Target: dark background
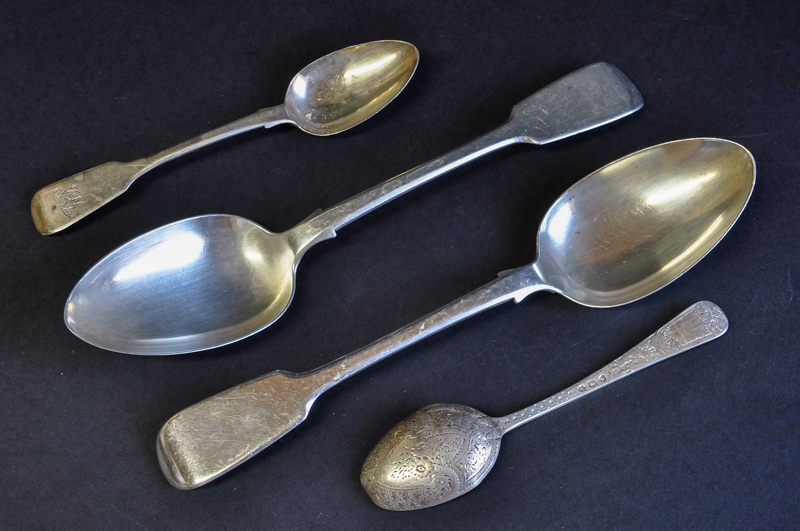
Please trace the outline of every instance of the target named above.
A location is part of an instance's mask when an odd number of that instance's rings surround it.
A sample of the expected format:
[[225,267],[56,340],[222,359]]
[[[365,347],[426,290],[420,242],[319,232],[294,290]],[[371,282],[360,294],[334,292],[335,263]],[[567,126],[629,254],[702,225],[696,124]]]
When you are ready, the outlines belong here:
[[[771,529],[797,526],[800,477],[798,402],[798,254],[800,5],[793,1],[527,2],[181,1],[40,2],[4,1],[0,10],[0,144],[2,151],[2,314],[0,318],[0,525],[5,528],[300,529],[592,529]],[[171,415],[205,397],[274,369],[306,371],[356,349],[491,280],[499,272],[534,260],[537,227],[548,206],[573,182],[612,160],[653,144],[695,136],[719,136],[742,143],[756,158],[759,178],[748,208],[721,244],[690,272],[662,291],[635,304],[604,310],[586,308],[553,294],[535,294],[522,303],[500,306],[406,350],[322,395],[304,424],[234,472],[196,491],[177,491],[163,479],[153,450],[158,429]],[[549,146],[513,146],[459,169],[361,219],[307,254],[299,268],[296,299],[279,323],[248,339],[210,352],[157,359],[97,350],[72,335],[62,323],[63,304],[78,279],[106,253],[143,232],[185,217],[217,212],[242,215],[280,232],[312,213],[451,149],[504,122],[515,102],[573,70],[598,60],[615,64],[633,80],[646,100],[644,110],[614,124]],[[373,445],[400,420],[430,402],[462,402],[498,417],[546,397],[613,360],[693,302],[704,298],[721,305],[731,322],[726,336],[552,414],[505,437],[496,468],[476,491],[442,506],[410,513],[391,513],[374,506],[359,484],[360,467]],[[405,39],[419,48],[422,62],[406,91],[375,118],[339,136],[319,139],[288,125],[249,133],[167,164],[143,178],[113,204],[56,237],[39,236],[29,219],[29,198],[43,185],[107,161],[137,159],[266,106],[279,104],[295,71],[338,48],[378,39]]]

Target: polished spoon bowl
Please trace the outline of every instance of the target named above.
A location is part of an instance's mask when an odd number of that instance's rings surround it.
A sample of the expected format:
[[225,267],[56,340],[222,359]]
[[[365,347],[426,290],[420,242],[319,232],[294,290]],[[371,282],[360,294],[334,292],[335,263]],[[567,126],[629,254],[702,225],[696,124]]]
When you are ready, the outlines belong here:
[[400,350],[484,310],[510,300],[520,301],[536,291],[553,291],[586,306],[609,307],[630,303],[661,289],[692,267],[721,240],[742,212],[755,184],[755,164],[749,152],[738,144],[724,140],[704,138],[670,142],[639,151],[597,170],[568,189],[547,212],[538,232],[538,259],[531,264],[505,272],[497,279],[369,345],[316,370],[301,374],[277,371],[235,387],[186,408],[167,421],[158,434],[157,447],[159,463],[170,484],[182,489],[195,488],[215,479],[266,448],[305,420],[316,399],[326,390]]
[[479,485],[492,469],[498,456],[502,437],[511,430],[649,366],[720,337],[728,328],[728,319],[719,307],[707,301],[701,301],[691,306],[638,345],[600,370],[558,393],[529,407],[500,418],[494,418],[466,405],[456,404],[435,404],[427,406],[401,422],[382,438],[368,456],[362,469],[361,482],[373,502],[385,509],[398,511],[420,509],[444,503],[467,493]]
[[284,313],[294,296],[296,268],[302,256],[312,245],[335,236],[338,229],[385,203],[481,155],[518,142],[544,144],[597,127],[630,114],[642,106],[641,96],[628,78],[612,65],[598,63],[575,71],[515,105],[511,119],[497,129],[445,155],[383,183],[310,218],[285,233],[273,233],[247,219],[229,215],[209,215],[187,219],[158,228],[131,241],[106,256],[80,280],[69,297],[65,309],[66,325],[80,338],[96,346],[123,353],[153,355],[179,354],[213,348],[245,338],[267,327]]
[[283,104],[264,109],[151,156],[126,163],[109,162],[48,185],[35,193],[31,206],[33,221],[40,233],[47,235],[60,231],[103,206],[123,193],[141,175],[168,161],[231,136],[261,127],[268,128],[284,123],[292,124],[310,134],[321,136],[333,135],[351,128],[374,115],[397,96],[411,79],[419,60],[418,50],[408,42],[386,40],[372,42],[342,49],[318,59],[301,70],[291,81]]

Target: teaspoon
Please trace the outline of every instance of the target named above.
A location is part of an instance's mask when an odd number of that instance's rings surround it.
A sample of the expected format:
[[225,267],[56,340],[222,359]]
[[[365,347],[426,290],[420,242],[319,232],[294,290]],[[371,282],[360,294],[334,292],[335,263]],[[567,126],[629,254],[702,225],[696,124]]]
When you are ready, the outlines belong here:
[[497,149],[519,142],[538,144],[549,143],[607,123],[630,114],[643,106],[641,96],[629,79],[612,65],[597,63],[573,72],[515,105],[510,119],[502,126],[445,155],[391,179],[310,218],[284,233],[274,233],[246,219],[230,215],[207,215],[182,220],[154,230],[128,242],[102,259],[78,282],[65,305],[65,321],[70,330],[86,342],[104,349],[130,354],[157,355],[179,354],[214,348],[243,339],[269,326],[283,314],[294,296],[296,269],[301,258],[312,245],[334,237],[340,228],[393,199],[457,167]]
[[220,140],[260,127],[269,128],[282,123],[289,123],[312,135],[325,136],[336,134],[351,128],[374,115],[397,96],[410,80],[418,64],[419,53],[413,45],[400,41],[377,41],[341,49],[318,59],[301,70],[291,81],[283,104],[259,111],[153,155],[127,163],[108,162],[46,186],[34,195],[31,205],[33,221],[40,234],[49,235],[64,229],[98,209],[125,192],[136,179],[157,166]]
[[467,493],[479,485],[492,469],[498,456],[502,437],[511,430],[649,366],[720,337],[728,328],[727,318],[719,307],[707,301],[701,301],[691,306],[638,345],[603,368],[563,391],[524,409],[500,418],[494,418],[466,405],[456,404],[432,404],[418,411],[397,425],[381,439],[366,459],[361,475],[361,483],[374,503],[385,509],[401,511],[420,509],[444,503]]
[[630,303],[661,289],[692,267],[722,239],[744,209],[755,183],[755,164],[749,152],[738,144],[720,139],[691,139],[662,144],[634,153],[595,171],[568,189],[549,209],[540,226],[538,236],[538,258],[531,264],[505,272],[497,279],[369,345],[313,371],[299,374],[278,370],[225,391],[178,412],[160,430],[157,441],[157,454],[162,471],[173,486],[183,489],[196,488],[228,472],[282,437],[305,420],[316,399],[326,390],[408,346],[487,309],[514,299],[517,303],[536,291],[556,292],[586,306],[611,307]]

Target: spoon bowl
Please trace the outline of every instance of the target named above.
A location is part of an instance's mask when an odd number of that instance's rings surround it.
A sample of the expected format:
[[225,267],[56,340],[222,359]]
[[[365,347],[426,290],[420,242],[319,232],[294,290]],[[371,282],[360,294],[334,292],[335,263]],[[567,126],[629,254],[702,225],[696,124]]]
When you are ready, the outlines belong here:
[[300,71],[292,80],[285,96],[286,114],[297,127],[313,135],[326,136],[343,132],[371,117],[393,100],[403,89],[415,71],[419,58],[418,50],[412,45],[401,41],[376,41],[371,43],[350,47],[320,58]]
[[[279,317],[287,308],[294,294],[294,273],[297,262],[296,254],[287,239],[243,218],[223,215],[207,215],[188,219],[168,225],[134,239],[111,253],[85,275],[93,281],[79,284],[70,296],[65,309],[65,320],[70,329],[81,331],[80,337],[91,344],[121,352],[141,354],[203,350],[208,344],[223,345],[251,335]],[[222,307],[223,301],[236,301],[233,305]],[[152,302],[153,293],[158,293],[157,303]]]
[[755,181],[755,164],[751,154],[738,144],[721,139],[699,138],[666,143],[631,154],[600,169],[580,181],[564,193],[550,208],[540,226],[536,267],[541,277],[553,290],[581,304],[594,307],[610,307],[629,303],[656,291],[676,279],[696,263],[720,241],[737,219],[750,197]]

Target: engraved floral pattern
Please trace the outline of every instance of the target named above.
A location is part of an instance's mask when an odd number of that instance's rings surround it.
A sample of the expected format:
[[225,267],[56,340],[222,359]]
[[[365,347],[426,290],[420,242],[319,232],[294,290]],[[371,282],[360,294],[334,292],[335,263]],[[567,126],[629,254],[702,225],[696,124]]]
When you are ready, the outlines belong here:
[[582,395],[657,361],[689,349],[725,332],[728,326],[727,318],[720,308],[714,304],[706,301],[701,301],[691,306],[638,345],[606,366],[561,393],[508,416],[496,420],[503,433],[514,428]]
[[492,467],[499,450],[500,433],[493,419],[474,409],[460,405],[435,404],[425,408],[400,423],[381,440],[366,460],[361,476],[362,484],[377,505],[391,510],[407,510],[439,504],[454,498],[481,481]]

